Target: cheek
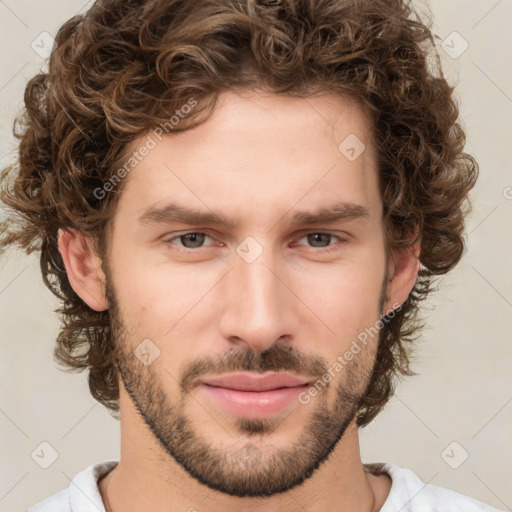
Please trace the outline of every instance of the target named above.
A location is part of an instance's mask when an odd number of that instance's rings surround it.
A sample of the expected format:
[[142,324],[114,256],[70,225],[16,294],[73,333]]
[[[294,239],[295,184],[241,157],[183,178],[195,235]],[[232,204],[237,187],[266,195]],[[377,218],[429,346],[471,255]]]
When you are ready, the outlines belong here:
[[117,239],[116,247],[127,247],[122,251],[118,249],[112,256],[112,273],[118,297],[125,307],[127,312],[134,314],[152,315],[161,309],[166,311],[168,304],[176,304],[176,300],[183,296],[183,289],[189,276],[181,268],[173,269],[169,263],[165,264],[154,262],[146,252],[131,245],[125,240]]
[[189,340],[191,335],[195,337],[201,330],[211,324],[211,300],[208,295],[213,295],[212,287],[218,278],[216,274],[208,271],[198,272],[198,270],[168,263],[152,263],[134,257],[120,259],[113,276],[117,298],[123,321],[128,329],[131,344],[136,344],[138,340],[149,338],[157,344],[165,357],[176,357],[190,350],[190,343],[176,343],[175,340]]
[[378,308],[383,276],[378,270],[378,265],[370,267],[351,265],[344,266],[337,265],[313,274],[304,275],[298,283],[298,294],[311,309],[337,333],[343,333],[365,326],[369,322],[373,322],[378,314]]

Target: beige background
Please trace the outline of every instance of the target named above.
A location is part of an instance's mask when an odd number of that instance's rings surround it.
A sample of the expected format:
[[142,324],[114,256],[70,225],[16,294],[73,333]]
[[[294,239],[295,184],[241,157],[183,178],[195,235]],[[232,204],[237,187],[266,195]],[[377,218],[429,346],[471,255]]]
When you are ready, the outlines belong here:
[[[511,462],[512,456],[512,347],[509,321],[512,315],[511,229],[512,191],[510,120],[512,113],[511,30],[512,0],[432,0],[429,4],[434,14],[436,33],[459,53],[463,47],[463,39],[470,45],[457,59],[440,50],[447,75],[456,86],[468,137],[467,150],[479,160],[482,176],[472,195],[473,210],[468,223],[468,250],[458,268],[440,281],[439,291],[425,307],[426,328],[417,349],[416,376],[401,384],[394,399],[376,421],[361,432],[363,461],[386,461],[413,469],[424,481],[454,489],[504,509],[512,510]],[[59,324],[53,311],[58,305],[41,281],[37,257],[11,253],[0,259],[0,511],[18,511],[69,485],[70,478],[90,464],[119,456],[119,425],[89,394],[85,375],[69,375],[58,371],[51,355]],[[26,81],[45,63],[30,45],[43,30],[53,35],[63,22],[86,7],[85,0],[0,0],[0,98],[1,120],[0,131],[2,167],[12,157],[15,146],[10,134],[12,118],[19,107]],[[58,452],[58,459],[46,470],[39,467],[30,455],[45,440]],[[466,450],[470,456],[455,470],[441,456],[447,447],[450,464],[460,463]]]

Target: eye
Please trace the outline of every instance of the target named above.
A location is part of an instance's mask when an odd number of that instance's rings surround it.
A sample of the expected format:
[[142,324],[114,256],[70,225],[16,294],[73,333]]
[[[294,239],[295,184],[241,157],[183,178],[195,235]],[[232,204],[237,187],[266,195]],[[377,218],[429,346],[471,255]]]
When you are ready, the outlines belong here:
[[[191,250],[198,249],[205,246],[205,240],[208,238],[212,239],[212,237],[205,232],[187,232],[183,233],[179,233],[167,239],[163,239],[163,243],[169,246],[176,245],[186,250]],[[347,241],[338,236],[331,233],[315,232],[307,233],[298,240],[306,239],[311,247],[319,249],[326,249],[321,252],[327,252],[331,250],[335,250],[338,246],[347,242]],[[338,243],[331,243],[333,238],[334,239],[338,240]]]
[[187,249],[195,249],[199,248],[203,245],[205,238],[211,238],[207,233],[201,232],[189,232],[179,234],[167,239],[163,240],[165,244],[169,245],[173,244],[175,240],[179,240],[181,246]]
[[336,248],[336,244],[329,243],[333,238],[337,239],[340,244],[346,243],[346,240],[344,240],[338,236],[330,233],[317,232],[313,232],[307,234],[300,239],[299,240],[307,239],[307,242],[312,244],[312,247],[319,248],[327,248],[327,251],[331,250]]

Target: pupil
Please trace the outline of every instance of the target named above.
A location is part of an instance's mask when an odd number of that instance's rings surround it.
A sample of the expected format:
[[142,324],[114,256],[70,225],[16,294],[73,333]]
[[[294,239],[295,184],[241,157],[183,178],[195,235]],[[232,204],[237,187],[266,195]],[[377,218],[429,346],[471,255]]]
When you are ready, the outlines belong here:
[[[185,240],[192,243],[192,247],[191,248],[195,248],[200,246],[204,240],[204,234],[196,233],[189,233],[191,234],[184,235],[182,238],[182,242]],[[188,243],[184,243],[185,246],[190,248],[187,244]]]
[[[320,242],[322,241],[317,238],[320,237],[330,237],[330,235],[321,233],[314,233],[316,234],[308,235],[310,243],[312,240],[313,242],[313,246],[316,242]],[[328,239],[327,241],[326,240],[328,246]]]

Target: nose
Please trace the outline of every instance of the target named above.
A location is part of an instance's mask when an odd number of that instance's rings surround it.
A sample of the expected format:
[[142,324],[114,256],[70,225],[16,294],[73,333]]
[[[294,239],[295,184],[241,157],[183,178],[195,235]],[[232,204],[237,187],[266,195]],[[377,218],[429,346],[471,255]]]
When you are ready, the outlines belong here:
[[270,249],[263,251],[256,261],[249,263],[235,253],[233,260],[234,268],[229,272],[224,281],[222,317],[220,323],[221,335],[231,343],[246,348],[250,348],[256,351],[264,351],[280,340],[290,341],[294,336],[293,329],[297,329],[298,322],[295,313],[298,300],[293,293],[287,286],[287,277],[284,271],[283,265],[276,265],[275,259]]

